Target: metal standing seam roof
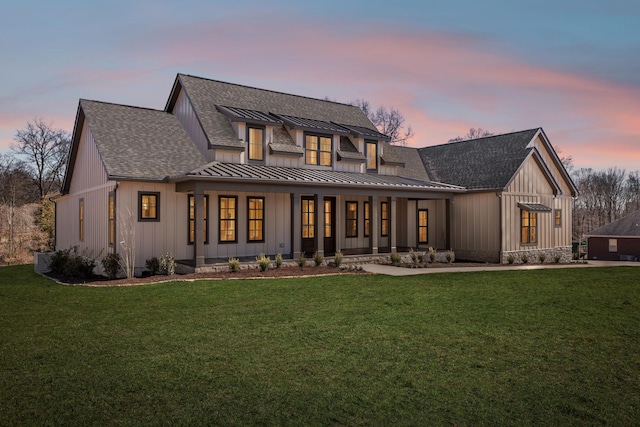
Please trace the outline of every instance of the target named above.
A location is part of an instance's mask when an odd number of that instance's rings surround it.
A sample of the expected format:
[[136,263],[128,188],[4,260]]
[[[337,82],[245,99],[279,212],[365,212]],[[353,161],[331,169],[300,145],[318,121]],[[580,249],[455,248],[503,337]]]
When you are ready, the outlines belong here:
[[282,121],[267,113],[255,110],[244,109],[240,108],[216,105],[216,109],[234,121],[240,121],[252,124],[281,125]]
[[416,180],[395,176],[356,173],[311,169],[228,163],[216,162],[214,161],[205,166],[192,171],[181,177],[177,177],[173,180],[184,178],[236,179],[252,181],[261,180],[266,182],[289,183],[302,183],[326,185],[331,184],[346,185],[371,186],[404,189],[444,191],[463,192],[464,188],[453,185]]
[[317,131],[325,133],[340,135],[348,135],[348,130],[341,126],[330,122],[292,116],[273,113],[271,114],[280,119],[286,124],[293,128],[311,131]]
[[363,138],[368,139],[372,139],[390,142],[392,138],[388,136],[375,130],[359,126],[345,124],[339,123],[335,123],[349,130],[354,136]]
[[552,210],[551,208],[543,204],[538,203],[524,202],[518,202],[518,207],[531,212],[551,212]]

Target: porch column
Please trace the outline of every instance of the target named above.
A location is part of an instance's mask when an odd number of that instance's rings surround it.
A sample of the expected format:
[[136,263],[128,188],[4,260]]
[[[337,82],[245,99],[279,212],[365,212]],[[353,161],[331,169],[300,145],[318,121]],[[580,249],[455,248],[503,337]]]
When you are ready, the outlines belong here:
[[195,267],[202,267],[205,263],[205,258],[204,243],[205,239],[204,232],[204,192],[200,189],[196,187],[194,194],[195,227],[194,232],[194,257]]
[[390,253],[397,253],[397,242],[396,244],[397,236],[396,202],[397,198],[392,196],[390,199],[391,204],[390,208],[389,231],[390,237],[389,235],[390,241]]
[[316,245],[317,251],[320,255],[324,256],[324,237],[325,233],[324,227],[325,223],[324,212],[324,193],[316,193]]
[[370,214],[370,229],[369,246],[371,254],[379,254],[379,238],[380,234],[379,213],[380,208],[377,196],[369,196]]
[[292,255],[293,259],[298,259],[301,252],[302,225],[301,224],[301,193],[296,192],[294,193],[290,193],[291,199],[291,241]]

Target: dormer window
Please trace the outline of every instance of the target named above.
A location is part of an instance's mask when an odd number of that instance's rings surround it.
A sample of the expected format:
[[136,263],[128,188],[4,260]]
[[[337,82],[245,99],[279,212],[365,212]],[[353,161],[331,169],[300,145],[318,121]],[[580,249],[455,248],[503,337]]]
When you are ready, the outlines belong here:
[[306,134],[305,137],[305,163],[309,165],[331,166],[332,162],[332,138],[325,136]]
[[378,167],[378,157],[377,142],[367,141],[366,144],[366,159],[367,171],[376,171]]
[[253,126],[248,126],[247,129],[248,158],[251,161],[264,161],[264,143],[265,129],[261,127]]

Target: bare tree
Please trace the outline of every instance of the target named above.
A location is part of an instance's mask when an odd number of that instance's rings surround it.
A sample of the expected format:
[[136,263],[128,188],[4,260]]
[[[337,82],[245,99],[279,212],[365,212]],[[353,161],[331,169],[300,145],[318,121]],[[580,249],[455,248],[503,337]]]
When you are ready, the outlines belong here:
[[456,137],[448,141],[449,143],[482,138],[495,135],[493,133],[482,128],[470,128],[466,135]]
[[32,122],[27,123],[26,129],[18,130],[14,138],[15,143],[11,148],[16,154],[22,156],[30,165],[36,180],[40,198],[53,191],[57,190],[61,185],[70,143],[70,134],[64,130],[55,129],[51,123],[46,123],[41,119],[37,119]]
[[405,127],[405,119],[402,113],[393,107],[388,108],[382,105],[375,109],[370,104],[367,100],[359,99],[351,102],[351,105],[357,106],[366,114],[369,119],[377,128],[381,132],[391,138],[390,144],[406,146],[408,142],[414,135],[412,128],[409,124]]

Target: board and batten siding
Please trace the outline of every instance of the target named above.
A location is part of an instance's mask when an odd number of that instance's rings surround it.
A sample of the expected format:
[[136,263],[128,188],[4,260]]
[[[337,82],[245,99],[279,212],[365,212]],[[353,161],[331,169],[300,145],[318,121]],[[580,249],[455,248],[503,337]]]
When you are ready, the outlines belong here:
[[177,118],[199,151],[207,160],[209,162],[214,160],[213,153],[209,148],[207,139],[194,110],[184,90],[181,89],[172,112]]
[[451,223],[451,230],[452,248],[456,254],[456,259],[465,259],[498,262],[500,254],[500,199],[496,192],[482,192],[478,193],[463,194],[454,196],[451,207],[452,214]]
[[[56,250],[67,249],[76,245],[79,252],[91,256],[102,258],[108,251],[108,194],[115,186],[115,182],[109,182],[90,129],[85,121],[81,132],[72,179],[69,188],[69,193],[56,199],[56,231]],[[80,233],[80,202],[82,198],[84,205],[84,215],[83,240],[79,241]]]
[[[525,161],[516,175],[502,195],[502,209],[503,223],[502,246],[504,251],[516,251],[524,249],[552,249],[558,247],[566,247],[571,245],[571,199],[570,194],[554,196],[552,188],[543,172],[535,160],[531,157]],[[537,217],[537,232],[538,240],[536,244],[521,245],[521,210],[518,206],[518,202],[527,203],[539,203],[551,208],[552,212],[538,212]],[[554,209],[562,209],[562,227],[555,227]],[[569,190],[565,183],[565,189]]]
[[[398,218],[406,218],[406,221],[399,221],[407,224],[403,228],[406,235],[406,245],[401,245],[411,248],[418,248],[424,251],[430,247],[438,249],[451,249],[446,247],[446,200],[407,200],[406,216],[402,217],[398,212]],[[428,210],[428,243],[418,244],[418,233],[417,212],[420,208]],[[398,238],[401,239],[400,232]]]

